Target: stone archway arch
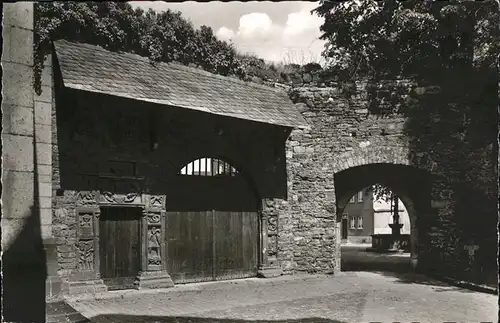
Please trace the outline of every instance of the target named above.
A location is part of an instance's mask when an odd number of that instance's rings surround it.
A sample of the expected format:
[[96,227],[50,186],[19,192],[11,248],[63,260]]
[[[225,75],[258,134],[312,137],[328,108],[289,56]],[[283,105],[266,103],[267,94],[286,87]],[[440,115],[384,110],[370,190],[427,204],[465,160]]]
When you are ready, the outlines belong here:
[[[339,228],[341,219],[342,213],[350,198],[354,194],[368,186],[378,183],[386,186],[395,192],[401,200],[407,209],[410,221],[410,242],[411,262],[413,269],[416,269],[418,259],[419,245],[419,236],[418,223],[419,219],[425,216],[427,211],[426,204],[430,205],[430,196],[425,195],[429,184],[424,171],[403,163],[382,163],[363,164],[358,166],[350,167],[335,173],[335,183],[336,205],[337,212],[336,217],[337,225]],[[338,235],[337,239],[340,239],[340,230],[336,230]]]
[[336,156],[331,165],[334,174],[350,168],[362,166],[366,165],[386,163],[389,164],[402,165],[411,166],[410,157],[410,150],[408,145],[403,144],[387,145],[387,143],[380,143],[379,141],[373,142],[367,140],[359,143],[360,147],[340,154]]

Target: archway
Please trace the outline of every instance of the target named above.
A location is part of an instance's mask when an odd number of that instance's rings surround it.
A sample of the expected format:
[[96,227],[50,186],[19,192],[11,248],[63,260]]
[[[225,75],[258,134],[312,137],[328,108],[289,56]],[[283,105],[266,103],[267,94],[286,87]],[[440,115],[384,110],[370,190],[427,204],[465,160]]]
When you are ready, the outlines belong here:
[[[424,216],[430,212],[430,175],[426,172],[407,165],[400,165],[381,163],[377,163],[353,167],[342,170],[334,175],[336,199],[337,221],[337,231],[339,236],[337,241],[341,241],[341,236],[342,232],[341,227],[344,211],[352,196],[356,194],[360,191],[374,184],[381,184],[389,188],[397,195],[404,205],[408,213],[410,221],[410,238],[409,245],[412,270],[417,270],[419,254],[420,244],[423,240],[421,234],[424,233],[419,231],[419,222]],[[338,257],[342,257],[339,251]]]

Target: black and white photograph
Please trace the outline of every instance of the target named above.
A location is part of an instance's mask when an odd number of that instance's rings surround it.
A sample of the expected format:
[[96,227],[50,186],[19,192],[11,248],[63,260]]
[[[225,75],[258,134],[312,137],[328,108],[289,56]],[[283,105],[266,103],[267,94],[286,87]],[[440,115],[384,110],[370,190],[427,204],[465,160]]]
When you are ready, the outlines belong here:
[[35,323],[303,323],[464,322],[499,322],[498,271],[499,220],[500,2],[463,0],[323,0],[319,1],[38,1],[15,1],[2,3],[1,259],[2,322]]

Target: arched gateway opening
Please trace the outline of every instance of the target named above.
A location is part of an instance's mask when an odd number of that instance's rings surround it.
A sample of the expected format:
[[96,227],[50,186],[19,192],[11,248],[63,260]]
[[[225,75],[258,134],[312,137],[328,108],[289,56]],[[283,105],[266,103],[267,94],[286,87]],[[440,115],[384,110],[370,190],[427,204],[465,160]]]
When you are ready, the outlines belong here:
[[[419,232],[419,220],[430,211],[430,185],[428,173],[410,166],[384,163],[376,163],[348,168],[336,173],[334,178],[337,204],[337,221],[340,225],[340,236],[343,245],[341,249],[341,270],[358,270],[362,269],[385,270],[416,270],[418,266],[419,245],[424,239],[420,236],[426,232]],[[373,184],[379,184],[389,189],[403,205],[394,208],[394,201],[389,202],[390,224],[390,231],[379,234],[375,232],[377,207],[373,189]],[[395,255],[384,260],[382,255],[394,247],[394,241],[401,251],[409,253],[399,258]],[[353,239],[349,241],[344,237],[350,230],[352,235],[361,230],[367,232],[360,241]],[[357,203],[359,209],[364,209],[364,219],[362,214],[353,203]],[[409,226],[409,230],[400,231],[404,225]],[[393,218],[394,212],[400,215],[398,219]],[[364,193],[360,200],[360,192]],[[368,249],[367,244],[372,244]],[[360,225],[360,218],[363,219]]]
[[238,168],[221,157],[203,157],[190,162],[181,169],[173,181],[172,190],[168,193],[169,199],[166,215],[166,231],[165,238],[167,259],[167,270],[175,283],[182,283],[252,277],[257,275],[258,265],[260,200],[251,184]]

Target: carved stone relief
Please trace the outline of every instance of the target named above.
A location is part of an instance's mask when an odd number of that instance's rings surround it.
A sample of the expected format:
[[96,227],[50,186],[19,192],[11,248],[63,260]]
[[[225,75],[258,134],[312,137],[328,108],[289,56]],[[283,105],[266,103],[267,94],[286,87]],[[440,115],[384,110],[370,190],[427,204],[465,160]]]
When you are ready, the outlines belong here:
[[140,195],[136,193],[120,194],[115,194],[105,191],[107,192],[102,192],[100,195],[100,201],[101,203],[122,204],[140,204],[141,202],[141,197]]
[[149,198],[149,207],[154,208],[162,208],[164,207],[165,197],[166,196],[160,195],[151,195]]
[[147,215],[148,223],[149,224],[158,224],[160,223],[161,215],[157,213],[150,213]]
[[268,243],[267,252],[268,256],[276,256],[277,254],[277,236],[272,236],[268,237]]
[[88,205],[97,204],[96,195],[94,192],[86,191],[79,191],[77,195],[77,204],[80,205]]
[[161,227],[157,225],[148,227],[148,265],[161,265]]
[[79,267],[78,265],[79,270],[88,271],[92,271],[94,268],[94,241],[93,239],[91,240],[81,240],[78,242],[79,260]]
[[84,212],[86,213],[81,212],[80,214],[79,212],[79,234],[80,238],[83,237],[93,237],[94,229],[93,230],[94,222],[94,214],[91,212]]
[[76,210],[77,238],[76,246],[78,253],[78,269],[81,271],[94,271],[96,268],[95,259],[96,251],[94,248],[97,238],[95,224],[98,219],[99,213],[99,209],[92,207],[93,208],[84,207]]
[[268,234],[277,234],[277,220],[278,220],[276,215],[268,215],[267,220],[268,218]]

